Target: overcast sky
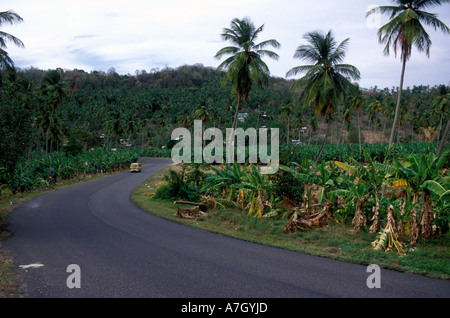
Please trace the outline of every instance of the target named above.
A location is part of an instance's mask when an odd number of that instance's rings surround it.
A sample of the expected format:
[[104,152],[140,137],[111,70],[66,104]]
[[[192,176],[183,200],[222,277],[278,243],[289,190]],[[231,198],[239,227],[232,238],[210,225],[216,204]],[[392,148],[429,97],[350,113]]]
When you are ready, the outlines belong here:
[[[390,0],[316,0],[163,0],[1,0],[0,11],[13,10],[25,20],[20,24],[2,26],[2,31],[7,32],[21,39],[25,45],[25,49],[19,49],[10,44],[7,50],[17,66],[21,68],[36,67],[44,70],[57,68],[107,71],[112,67],[120,74],[135,74],[136,70],[147,70],[200,63],[206,66],[216,67],[222,62],[214,58],[217,51],[229,43],[222,41],[220,34],[224,27],[229,27],[233,18],[249,17],[256,26],[266,25],[258,40],[276,39],[282,44],[279,50],[273,49],[281,56],[277,62],[265,58],[273,76],[284,78],[288,70],[305,62],[293,58],[296,48],[305,43],[304,34],[313,31],[333,31],[337,42],[350,37],[350,42],[345,63],[355,65],[361,72],[360,86],[368,88],[376,85],[380,88],[399,86],[401,63],[399,57],[383,55],[383,46],[377,42],[377,27],[386,22],[386,17],[366,19],[365,14],[370,6],[391,4]],[[433,42],[430,59],[424,53],[414,52],[406,67],[405,86],[450,84],[450,37],[427,27]],[[450,27],[450,4],[429,9]]]

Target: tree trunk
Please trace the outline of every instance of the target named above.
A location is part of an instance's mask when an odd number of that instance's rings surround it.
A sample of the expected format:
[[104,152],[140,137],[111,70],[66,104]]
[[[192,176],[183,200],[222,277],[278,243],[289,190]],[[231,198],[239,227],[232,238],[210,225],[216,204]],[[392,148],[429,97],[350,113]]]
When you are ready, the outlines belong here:
[[316,162],[319,162],[319,160],[323,152],[325,145],[327,141],[330,130],[331,123],[331,119],[329,119],[327,125],[325,137],[321,148],[319,152],[318,156],[316,160]]
[[439,145],[439,144],[441,133],[443,121],[443,113],[441,113],[441,116],[439,124],[438,129],[437,144]]
[[410,212],[410,231],[409,235],[410,245],[413,245],[417,243],[417,241],[419,233],[419,225],[417,221],[417,209],[416,204],[418,201],[419,197],[418,193],[413,193],[413,199],[412,201],[413,207]]
[[230,137],[230,140],[228,141],[230,146],[233,146],[234,141],[235,131],[236,130],[238,117],[240,105],[240,99],[238,96],[238,99],[235,113],[233,123],[233,127],[232,125],[233,131]]
[[447,140],[450,128],[450,117],[447,122],[445,130],[443,135],[440,141],[437,151],[436,156],[440,156],[440,155],[442,152],[445,144]]
[[289,142],[290,128],[290,117],[288,116],[287,132],[287,146],[289,146]]
[[404,56],[403,59],[401,76],[400,85],[398,93],[397,102],[394,119],[392,127],[391,132],[389,143],[389,147],[393,144],[394,138],[394,134],[396,126],[396,124],[398,120],[398,115],[400,107],[401,98],[404,79],[405,70],[406,64],[406,56]]
[[361,226],[365,225],[366,223],[366,221],[362,208],[364,204],[364,198],[361,198],[357,200],[355,211],[355,215],[352,221],[352,225],[353,225],[355,230],[359,230]]
[[431,238],[433,234],[432,227],[432,209],[430,200],[431,194],[428,190],[424,190],[424,194],[423,203],[421,214],[421,231],[422,237],[426,239]]
[[362,151],[361,144],[361,134],[360,119],[360,112],[358,108],[358,136],[359,142],[360,158],[361,156]]

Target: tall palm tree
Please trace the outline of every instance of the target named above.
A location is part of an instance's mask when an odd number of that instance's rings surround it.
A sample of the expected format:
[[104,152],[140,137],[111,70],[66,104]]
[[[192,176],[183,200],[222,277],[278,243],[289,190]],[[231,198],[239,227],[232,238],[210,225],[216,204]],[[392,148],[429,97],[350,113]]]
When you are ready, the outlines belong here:
[[384,102],[382,96],[383,95],[376,95],[374,100],[369,104],[367,109],[368,113],[370,116],[370,123],[374,122],[374,133],[375,131],[375,121],[377,113],[378,113],[382,112],[384,105],[383,106]]
[[287,146],[289,146],[290,132],[290,118],[293,111],[294,110],[289,100],[288,100],[286,104],[281,108],[281,112],[285,117],[286,115],[287,123],[287,136],[286,134],[287,142]]
[[[203,137],[203,132],[205,128],[205,123],[211,118],[212,114],[206,105],[201,105],[203,106],[200,106],[195,110],[193,114],[196,119],[201,120],[202,124],[202,135]],[[205,147],[205,141],[202,137],[203,143],[203,147]]]
[[304,121],[303,114],[300,112],[299,112],[294,116],[297,116],[292,120],[292,124],[294,128],[298,131],[298,139],[300,142],[300,136],[302,128],[304,125]]
[[397,96],[397,103],[389,141],[389,146],[391,146],[394,140],[394,134],[399,114],[400,104],[406,64],[411,55],[413,44],[420,52],[424,51],[429,58],[430,52],[430,48],[432,43],[429,35],[422,24],[433,27],[435,30],[439,29],[448,34],[450,30],[443,22],[438,19],[436,14],[430,13],[422,10],[424,10],[434,6],[449,2],[449,0],[392,0],[395,6],[382,6],[374,8],[367,12],[367,16],[378,12],[390,15],[390,21],[381,27],[378,31],[379,42],[385,45],[384,54],[389,56],[391,45],[394,50],[395,55],[397,55],[397,49],[401,51],[402,68],[400,81],[400,85]]
[[360,72],[355,66],[347,64],[342,64],[345,57],[349,39],[344,40],[339,45],[335,40],[331,30],[326,34],[315,32],[307,33],[304,37],[310,44],[298,46],[294,57],[313,63],[313,64],[294,67],[286,74],[287,77],[296,75],[299,73],[307,73],[303,77],[294,82],[292,89],[300,88],[302,91],[300,98],[305,98],[306,103],[313,104],[315,114],[319,114],[325,117],[327,124],[326,134],[320,151],[316,160],[316,163],[320,158],[328,138],[331,124],[331,118],[336,106],[340,99],[355,89],[355,86],[349,80],[358,80],[360,77]]
[[178,123],[185,127],[190,128],[192,120],[191,115],[187,112],[182,112],[178,117]]
[[[15,45],[22,48],[25,46],[22,41],[12,35],[2,31],[0,31],[0,69],[10,69],[14,67],[14,63],[5,50],[7,47],[6,43],[11,42]],[[18,14],[10,10],[11,11],[0,12],[0,26],[6,23],[12,24],[21,22],[24,20]]]
[[237,95],[237,103],[233,123],[233,132],[236,128],[238,115],[241,103],[248,100],[250,90],[253,82],[260,87],[267,85],[270,74],[269,68],[261,58],[267,56],[276,60],[280,57],[275,53],[266,49],[269,46],[276,48],[280,48],[280,43],[273,39],[268,40],[258,43],[255,42],[264,28],[264,24],[257,28],[249,18],[238,19],[234,18],[231,23],[230,28],[224,28],[222,35],[223,40],[232,42],[232,46],[228,46],[223,48],[216,53],[215,57],[219,59],[225,56],[229,56],[217,68],[218,71],[226,71],[222,84],[225,84],[229,79],[231,82],[231,88]]
[[361,134],[360,115],[360,109],[362,108],[363,104],[363,99],[361,91],[358,86],[358,88],[354,91],[354,94],[351,99],[350,102],[352,107],[357,110],[358,131],[358,138],[360,153],[360,157],[362,153],[361,138]]
[[124,133],[125,129],[125,122],[121,114],[121,112],[117,111],[113,113],[111,113],[109,118],[105,123],[105,128],[115,139],[115,149],[118,150],[118,138]]
[[448,89],[446,85],[440,85],[439,88],[439,96],[433,99],[432,104],[434,111],[435,111],[440,114],[440,119],[438,131],[438,136],[437,140],[439,144],[440,139],[443,122],[444,117],[448,111],[448,107],[450,98],[450,94]]
[[[61,77],[62,70],[58,69],[59,70],[52,70],[46,73],[42,80],[42,87],[41,87],[43,95],[46,99],[49,109],[49,121],[51,125],[56,111],[62,105],[63,101],[67,96],[65,83],[62,80],[62,75]],[[47,128],[46,135],[47,142],[46,147],[46,154],[48,151],[49,131]]]

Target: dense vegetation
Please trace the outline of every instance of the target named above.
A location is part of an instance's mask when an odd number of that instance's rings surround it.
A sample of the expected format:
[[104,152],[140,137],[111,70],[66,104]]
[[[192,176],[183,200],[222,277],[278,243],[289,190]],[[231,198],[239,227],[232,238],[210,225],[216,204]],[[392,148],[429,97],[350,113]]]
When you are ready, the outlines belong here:
[[[170,134],[174,127],[183,126],[191,128],[196,115],[204,117],[205,126],[223,128],[231,126],[234,110],[229,107],[235,103],[229,87],[221,87],[221,76],[212,69],[198,65],[173,69],[155,70],[149,74],[142,70],[134,75],[119,75],[112,70],[108,73],[60,70],[45,71],[34,69],[21,70],[3,75],[0,93],[2,111],[0,117],[2,138],[0,143],[1,162],[0,181],[15,190],[17,181],[11,179],[14,170],[23,171],[23,162],[56,151],[75,156],[93,148],[125,148],[139,149],[148,147],[158,149],[171,145]],[[268,89],[252,89],[246,106],[247,120],[239,124],[242,128],[267,126],[280,128],[282,148],[280,154],[282,163],[311,159],[317,151],[313,145],[320,144],[324,137],[323,123],[307,108],[303,108],[290,88],[293,82],[278,78],[271,78]],[[342,159],[345,153],[356,159],[361,158],[364,149],[375,159],[383,161],[388,145],[380,143],[386,141],[395,99],[395,88],[379,90],[375,87],[363,92],[364,102],[358,125],[356,110],[350,109],[344,101],[335,113],[329,141],[334,146],[326,148],[323,155],[325,160]],[[405,108],[400,117],[402,124],[397,137],[400,142],[396,148],[405,153],[434,151],[436,141],[448,114],[434,106],[441,96],[446,96],[448,87],[409,87],[403,94]],[[300,146],[288,143],[285,105],[291,105],[289,139],[300,139],[304,144]],[[202,112],[194,113],[192,105],[204,108]],[[359,147],[359,126],[361,130],[362,147]],[[366,145],[364,141],[380,142]],[[301,127],[308,127],[305,133]]]
[[[298,81],[272,77],[262,57],[279,58],[266,47],[279,48],[279,43],[274,39],[255,43],[264,26],[257,27],[248,19],[233,19],[230,28],[225,28],[222,37],[233,44],[215,53],[218,58],[227,57],[216,70],[199,64],[160,69],[138,70],[134,74],[118,75],[112,67],[108,72],[56,69],[52,70],[16,69],[4,50],[5,39],[21,45],[21,41],[9,35],[0,40],[0,181],[2,197],[42,187],[83,174],[117,170],[143,156],[170,156],[171,134],[175,127],[193,128],[193,120],[201,120],[205,128],[217,127],[224,131],[227,127],[280,128],[280,172],[271,176],[260,174],[257,165],[239,165],[211,166],[204,172],[199,165],[189,170],[171,171],[166,178],[167,183],[157,191],[156,197],[166,199],[206,200],[222,206],[234,206],[257,218],[280,218],[289,220],[285,232],[317,228],[325,221],[351,222],[355,228],[381,234],[374,248],[403,250],[402,240],[407,236],[411,245],[420,238],[427,239],[447,232],[449,219],[448,184],[448,152],[442,151],[447,141],[450,123],[448,105],[449,89],[447,85],[402,87],[406,62],[413,46],[429,54],[431,42],[421,22],[449,34],[449,29],[433,15],[416,10],[441,2],[395,1],[398,7],[381,7],[381,13],[392,13],[391,21],[379,30],[379,41],[386,45],[385,50],[401,48],[403,66],[399,88],[360,88],[355,82],[361,77],[357,68],[344,62],[348,40],[337,41],[331,33],[310,32],[305,34],[306,43],[298,47],[294,56],[309,64],[293,67],[286,76],[304,74]],[[21,17],[12,12],[0,12],[0,22],[21,21]],[[240,122],[239,112],[247,116]]]

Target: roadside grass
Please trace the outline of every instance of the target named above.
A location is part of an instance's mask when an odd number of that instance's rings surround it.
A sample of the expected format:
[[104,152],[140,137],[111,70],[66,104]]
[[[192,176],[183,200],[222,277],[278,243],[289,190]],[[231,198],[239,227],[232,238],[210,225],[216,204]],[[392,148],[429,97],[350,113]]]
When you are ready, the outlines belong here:
[[371,244],[377,236],[366,231],[354,231],[351,225],[331,222],[325,227],[310,231],[285,234],[283,230],[288,220],[257,219],[248,215],[245,211],[234,209],[220,209],[208,210],[207,214],[194,219],[186,219],[176,216],[177,208],[183,205],[176,205],[172,202],[158,200],[152,197],[159,185],[163,183],[162,178],[173,167],[169,166],[147,180],[137,188],[132,195],[133,202],[145,211],[171,221],[240,239],[256,243],[338,260],[364,265],[377,264],[381,267],[397,271],[413,273],[446,280],[450,280],[450,237],[449,233],[432,240],[421,242],[412,247],[406,247],[406,255],[401,256],[394,252],[375,251],[371,248]]

